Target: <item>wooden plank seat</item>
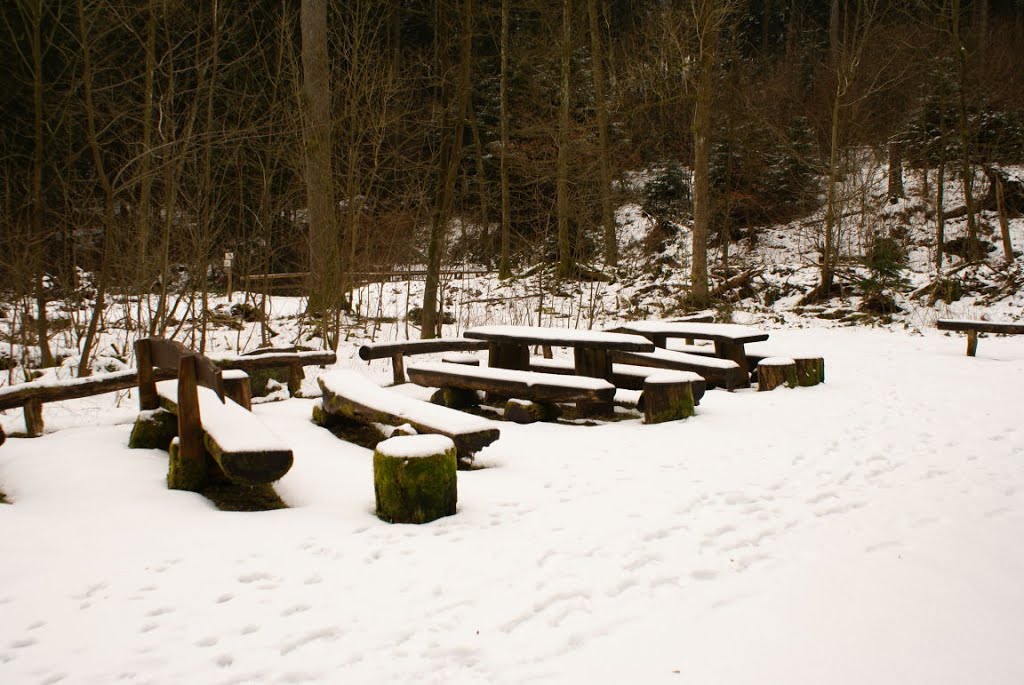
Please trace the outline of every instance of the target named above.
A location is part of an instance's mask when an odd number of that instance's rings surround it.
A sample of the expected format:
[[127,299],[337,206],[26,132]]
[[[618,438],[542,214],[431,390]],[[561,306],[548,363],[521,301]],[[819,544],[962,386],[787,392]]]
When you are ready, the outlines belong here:
[[1024,334],[1024,324],[1018,323],[979,321],[981,320],[963,320],[939,319],[936,324],[939,330],[967,333],[967,344],[966,355],[975,357],[976,353],[979,333],[988,333],[1008,335],[1015,335]]
[[[285,442],[262,423],[259,418],[231,399],[221,402],[214,391],[198,385],[197,390],[203,446],[227,478],[235,483],[249,485],[272,483],[285,475],[293,464],[293,451]],[[158,381],[156,388],[161,407],[175,415],[179,412],[178,380]]]
[[[173,489],[201,491],[217,477],[217,472],[232,483],[249,486],[264,485],[276,481],[288,472],[293,462],[292,450],[245,408],[226,396],[223,372],[208,358],[190,350],[179,342],[157,338],[136,340],[135,349],[138,367],[140,414],[130,439],[130,447],[164,447],[170,451],[168,486]],[[157,372],[177,368],[177,380],[156,381]],[[160,409],[177,419],[169,424],[159,417]],[[237,371],[227,385],[243,382]]]
[[671,370],[692,371],[703,377],[708,383],[730,390],[749,386],[749,374],[733,360],[684,353],[659,348],[652,352],[635,352],[617,351],[612,354],[613,362]]
[[422,340],[408,340],[368,343],[361,346],[358,351],[359,357],[366,361],[387,358],[392,359],[393,381],[396,386],[405,383],[404,357],[421,354],[451,352],[467,352],[487,349],[488,344],[484,341],[461,338],[438,338]]
[[[799,385],[804,386],[811,386],[825,381],[825,358],[812,354],[795,354],[783,352],[775,352],[759,346],[745,348],[745,355],[748,366],[751,370],[751,382],[758,382],[757,368],[762,360],[773,357],[787,357],[793,359],[797,365]],[[711,346],[670,344],[669,350],[706,357],[716,357],[714,350]]]
[[476,367],[438,362],[417,364],[408,366],[408,373],[411,381],[421,386],[441,388],[455,388],[464,390],[481,391],[500,397],[521,399],[547,403],[572,402],[597,402],[610,403],[614,398],[615,386],[602,379],[584,376],[571,376],[540,372],[486,367]]
[[[618,389],[640,391],[644,390],[646,379],[655,374],[663,373],[664,370],[649,366],[642,366],[633,364],[613,363],[612,368],[613,383]],[[565,375],[570,375],[574,373],[573,361],[568,360],[531,357],[530,364],[530,370]],[[698,374],[698,379],[692,382],[694,402],[698,404],[705,393],[707,385],[705,379]]]
[[283,379],[287,384],[289,395],[296,396],[299,392],[304,376],[303,367],[313,365],[322,367],[336,363],[337,357],[333,351],[315,351],[274,348],[259,348],[239,355],[215,357],[211,359],[220,369],[246,371],[253,379],[252,391],[260,396],[264,393],[268,378],[281,379],[273,372],[283,370]]
[[379,423],[394,426],[409,424],[418,432],[444,435],[452,439],[463,462],[470,461],[476,452],[497,440],[500,434],[498,425],[488,419],[409,397],[379,385],[356,371],[347,369],[330,372],[317,379],[323,393],[320,409],[330,415],[340,416],[361,423]]

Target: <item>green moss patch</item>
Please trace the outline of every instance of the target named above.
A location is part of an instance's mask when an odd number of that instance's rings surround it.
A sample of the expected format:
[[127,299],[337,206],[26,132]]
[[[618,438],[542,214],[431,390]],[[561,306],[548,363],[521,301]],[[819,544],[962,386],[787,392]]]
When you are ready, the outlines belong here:
[[220,511],[250,512],[275,510],[287,508],[287,504],[282,500],[270,484],[251,486],[239,485],[228,482],[212,482],[202,487],[198,492],[215,504]]

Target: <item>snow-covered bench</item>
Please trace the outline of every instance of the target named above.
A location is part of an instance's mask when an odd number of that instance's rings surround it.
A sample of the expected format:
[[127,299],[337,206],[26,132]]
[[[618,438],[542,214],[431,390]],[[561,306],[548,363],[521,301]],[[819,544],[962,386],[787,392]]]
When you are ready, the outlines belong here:
[[[613,363],[612,368],[613,382],[617,389],[643,391],[645,387],[645,382],[650,376],[664,372],[664,370],[649,366],[642,366],[633,364]],[[570,375],[574,373],[574,367],[572,361],[568,360],[531,357],[530,362],[531,370],[564,375]],[[706,390],[706,382],[703,377],[698,374],[696,380],[692,379],[692,390],[694,401],[698,405]]]
[[440,362],[409,365],[408,372],[411,381],[421,386],[481,391],[505,398],[514,398],[548,403],[585,401],[593,402],[611,402],[614,397],[615,386],[605,380],[591,377],[497,368],[470,366]]
[[978,320],[957,320],[939,319],[936,324],[939,330],[963,332],[967,332],[967,346],[966,355],[975,357],[977,348],[978,334],[980,332],[1011,335],[1024,334],[1024,324],[982,321]]
[[406,396],[381,386],[354,370],[337,370],[322,376],[317,380],[323,392],[321,403],[314,408],[314,420],[320,411],[365,424],[377,423],[395,426],[408,424],[418,432],[444,435],[452,439],[456,446],[460,460],[464,463],[471,461],[473,454],[498,439],[500,433],[496,423],[487,419]]
[[[293,464],[293,451],[283,440],[261,422],[259,418],[230,398],[221,401],[214,390],[196,385],[196,406],[198,410],[198,428],[201,433],[202,446],[229,480],[237,484],[252,485],[271,483],[285,475]],[[182,422],[182,404],[178,393],[186,392],[177,380],[157,382],[157,393],[162,408],[178,417],[179,447],[183,437]]]
[[[287,473],[293,462],[293,451],[254,415],[232,399],[225,398],[223,373],[211,360],[188,349],[178,342],[156,338],[136,340],[135,348],[138,364],[140,415],[132,432],[129,446],[169,449],[168,486],[174,489],[201,491],[217,473],[211,473],[211,460],[229,482],[241,485],[261,485],[274,482]],[[177,380],[156,380],[156,372],[177,369]]]
[[365,344],[360,347],[358,353],[360,358],[367,361],[377,359],[390,358],[392,362],[394,385],[406,383],[404,365],[404,357],[419,354],[446,352],[466,352],[487,349],[487,343],[483,341],[460,338],[435,338],[437,339],[392,341]]
[[697,373],[710,383],[732,390],[736,388],[749,386],[749,374],[733,360],[702,356],[658,348],[653,352],[616,351],[612,353],[612,362],[672,370],[689,371]]

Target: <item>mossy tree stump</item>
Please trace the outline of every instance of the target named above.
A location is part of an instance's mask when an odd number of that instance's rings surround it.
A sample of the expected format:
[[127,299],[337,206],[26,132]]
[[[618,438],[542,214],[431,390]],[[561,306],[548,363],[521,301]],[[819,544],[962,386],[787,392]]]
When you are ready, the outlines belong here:
[[390,438],[378,444],[374,452],[374,483],[377,517],[390,523],[424,523],[455,514],[457,499],[457,465],[455,444],[450,438],[438,435],[416,435]]
[[178,426],[177,417],[165,409],[161,409],[141,411],[135,423],[129,441],[129,448],[135,448],[168,450],[172,440],[177,436]]
[[442,387],[433,393],[430,399],[431,403],[455,409],[463,409],[480,405],[480,398],[476,391],[468,389],[449,387]]
[[688,418],[695,414],[694,384],[703,383],[704,379],[694,372],[678,371],[666,371],[649,375],[644,382],[644,387],[638,407],[645,413],[645,423],[652,424]]
[[782,385],[786,385],[791,388],[799,386],[796,361],[787,357],[769,357],[761,360],[757,367],[758,391],[770,391]]
[[517,399],[508,399],[504,406],[504,415],[506,419],[521,424],[527,424],[539,421],[556,421],[561,415],[561,410],[556,404]]

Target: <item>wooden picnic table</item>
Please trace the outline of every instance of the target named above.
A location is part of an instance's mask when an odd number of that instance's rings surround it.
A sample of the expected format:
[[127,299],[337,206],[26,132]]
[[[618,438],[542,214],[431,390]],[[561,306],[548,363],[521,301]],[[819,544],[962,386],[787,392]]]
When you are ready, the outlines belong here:
[[[613,382],[612,362],[608,352],[617,350],[634,351],[652,351],[656,348],[649,340],[637,335],[596,331],[528,326],[497,325],[471,328],[462,333],[465,338],[484,340],[488,342],[488,365],[492,367],[519,370],[530,370],[530,345],[539,345],[573,348],[574,356],[574,370],[576,375],[594,377]],[[581,409],[598,413],[610,411],[612,406],[594,406],[587,409],[579,403]]]
[[735,361],[742,370],[749,374],[750,370],[745,351],[745,343],[764,341],[769,338],[769,334],[750,327],[734,324],[711,323],[680,321],[647,320],[629,323],[616,327],[615,332],[641,335],[652,341],[658,348],[667,348],[667,338],[679,338],[709,340],[714,342],[716,357]]

